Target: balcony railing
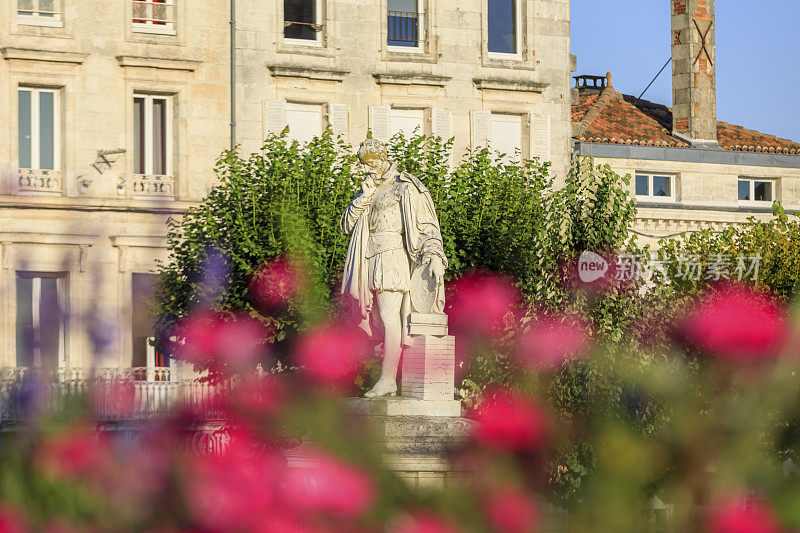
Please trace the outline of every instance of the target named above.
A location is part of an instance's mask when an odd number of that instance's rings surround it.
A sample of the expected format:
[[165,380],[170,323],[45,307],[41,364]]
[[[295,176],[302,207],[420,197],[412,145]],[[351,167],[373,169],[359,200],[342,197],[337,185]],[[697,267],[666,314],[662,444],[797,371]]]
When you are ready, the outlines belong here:
[[143,419],[163,415],[178,407],[188,409],[197,419],[210,421],[221,420],[223,416],[219,409],[219,398],[227,393],[227,384],[212,384],[196,380],[177,380],[169,368],[87,369],[60,369],[55,371],[15,367],[0,369],[0,424],[17,422],[30,416],[43,416],[55,418],[86,409],[87,405],[94,418],[99,421],[132,420]]
[[134,197],[170,198],[174,198],[175,178],[170,175],[161,175],[135,174],[129,184],[128,195]]
[[18,191],[25,192],[39,192],[62,193],[62,172],[57,170],[35,169],[20,168],[18,172]]
[[420,19],[419,13],[413,12],[388,11],[388,45],[393,46],[416,47],[419,45],[420,39],[419,25]]

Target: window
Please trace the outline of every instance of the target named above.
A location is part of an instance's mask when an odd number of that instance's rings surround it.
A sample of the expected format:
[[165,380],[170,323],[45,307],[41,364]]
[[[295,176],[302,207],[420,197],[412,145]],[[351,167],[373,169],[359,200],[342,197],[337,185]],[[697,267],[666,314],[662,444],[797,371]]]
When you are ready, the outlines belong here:
[[775,198],[774,189],[774,182],[771,180],[739,178],[738,183],[738,200],[741,202],[762,202],[769,203],[773,202]]
[[673,176],[637,173],[635,177],[635,195],[640,198],[659,201],[672,200],[674,196]]
[[519,55],[521,47],[520,38],[520,0],[488,0],[488,51],[492,54],[501,54],[505,56],[514,55]]
[[389,126],[390,138],[401,132],[407,138],[416,135],[424,134],[424,110],[420,109],[407,109],[391,108],[390,113],[390,122]]
[[16,350],[17,366],[55,369],[63,366],[64,356],[64,337],[66,276],[62,273],[45,273],[17,272],[16,283]]
[[143,95],[134,95],[134,174],[145,175],[170,175],[172,171],[171,106],[171,97],[165,96]]
[[498,114],[492,113],[490,124],[490,136],[489,140],[492,150],[504,154],[507,160],[518,160],[521,155],[522,147],[522,115]]
[[17,0],[17,7],[18,23],[31,25],[54,26],[62,26],[61,0]]
[[289,128],[288,137],[302,143],[306,143],[322,134],[322,106],[317,104],[287,103],[285,108],[286,118],[286,122]]
[[175,0],[131,0],[132,4],[132,14],[133,30],[138,32],[175,34]]
[[322,27],[320,23],[321,16],[321,8],[320,4],[321,0],[284,0],[284,39],[290,41],[297,41],[303,44],[310,44],[319,43],[320,41]]
[[162,381],[167,377],[167,372],[162,369],[170,366],[169,359],[155,349],[153,343],[155,336],[155,321],[150,305],[156,294],[157,276],[152,274],[133,273],[131,281],[131,313],[132,354],[131,367],[137,370],[134,374],[135,380]]
[[59,130],[58,126],[59,108],[58,91],[50,89],[20,88],[18,92],[18,112],[19,168],[32,169],[45,169],[50,170],[57,169],[59,165]]
[[387,7],[388,7],[387,44],[392,47],[421,48],[423,37],[422,25],[423,13],[421,8],[422,0],[388,0]]

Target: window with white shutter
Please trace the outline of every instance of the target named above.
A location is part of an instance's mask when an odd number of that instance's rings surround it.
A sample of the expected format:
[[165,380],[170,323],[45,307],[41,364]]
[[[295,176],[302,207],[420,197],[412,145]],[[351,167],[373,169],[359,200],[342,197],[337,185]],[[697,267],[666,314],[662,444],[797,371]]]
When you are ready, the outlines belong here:
[[476,150],[487,146],[489,143],[491,127],[491,112],[480,110],[473,110],[471,113],[471,144],[473,149]]
[[391,119],[390,118],[391,110],[390,106],[377,105],[369,106],[369,129],[372,133],[372,137],[381,141],[385,142],[391,137],[390,126]]
[[401,132],[407,138],[417,135],[424,135],[424,109],[406,109],[392,108],[390,112],[390,123],[389,128],[390,134],[390,138]]
[[439,137],[445,140],[449,140],[452,136],[452,113],[447,109],[435,107],[431,109],[431,135],[434,137]]
[[491,113],[490,144],[492,151],[504,154],[507,160],[519,160],[522,150],[522,115],[500,114]]
[[550,129],[550,116],[546,114],[535,113],[530,115],[531,151],[530,158],[539,157],[541,162],[550,161],[551,157],[550,150],[550,140],[551,136]]
[[288,134],[288,138],[302,143],[306,143],[322,134],[322,106],[318,104],[287,103],[285,109],[286,122],[289,128]]
[[286,102],[283,100],[269,100],[264,103],[263,122],[264,120],[264,137],[270,134],[280,134],[286,126]]
[[335,135],[341,135],[346,142],[349,138],[349,107],[347,104],[335,103],[328,103],[328,125],[332,130]]

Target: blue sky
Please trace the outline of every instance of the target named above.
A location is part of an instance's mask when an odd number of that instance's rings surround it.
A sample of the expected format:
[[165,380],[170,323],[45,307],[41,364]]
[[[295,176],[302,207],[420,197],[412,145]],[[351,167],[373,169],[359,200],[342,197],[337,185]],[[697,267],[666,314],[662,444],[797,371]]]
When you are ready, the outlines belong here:
[[[717,114],[720,120],[800,142],[800,29],[800,0],[722,0],[716,2]],[[578,74],[604,75],[608,71],[612,71],[612,84],[619,92],[638,96],[670,56],[670,0],[572,0],[572,51],[578,58]],[[671,106],[671,66],[668,66],[643,98]]]

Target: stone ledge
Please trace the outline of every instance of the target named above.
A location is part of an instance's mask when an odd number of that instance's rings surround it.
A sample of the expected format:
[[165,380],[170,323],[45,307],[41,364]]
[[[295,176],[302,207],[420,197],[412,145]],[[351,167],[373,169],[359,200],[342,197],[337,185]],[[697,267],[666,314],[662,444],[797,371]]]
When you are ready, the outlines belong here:
[[461,402],[457,400],[425,400],[408,398],[402,397],[369,399],[363,398],[346,398],[346,406],[352,414],[365,416],[416,417],[460,417],[462,413]]
[[383,74],[372,74],[378,84],[405,85],[420,85],[440,87],[444,87],[452,78],[451,76],[445,76],[429,74],[409,73],[387,73]]
[[55,63],[82,64],[89,54],[83,53],[25,48],[4,47],[0,51],[4,59],[9,60],[20,60],[39,61]]
[[167,249],[167,241],[165,237],[157,236],[111,236],[110,239],[113,247],[131,247],[148,248]]
[[116,58],[121,67],[146,68],[152,68],[168,70],[188,71],[194,72],[203,61],[171,58],[165,58],[138,56],[121,55]]
[[351,71],[314,67],[300,67],[288,65],[273,65],[268,67],[273,77],[285,77],[302,78],[314,80],[331,81],[342,82]]
[[502,78],[474,78],[473,81],[477,88],[483,90],[497,90],[542,93],[548,87],[547,83],[523,80],[514,80]]

